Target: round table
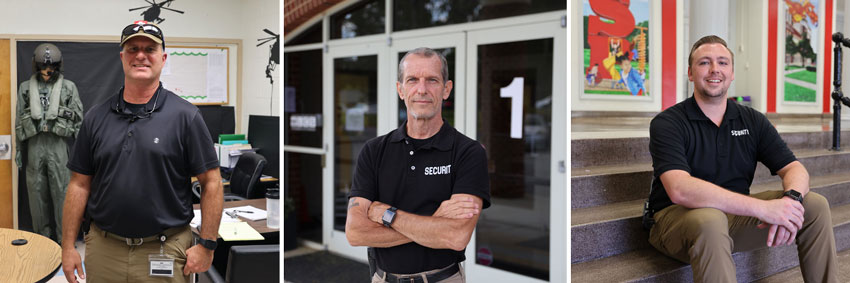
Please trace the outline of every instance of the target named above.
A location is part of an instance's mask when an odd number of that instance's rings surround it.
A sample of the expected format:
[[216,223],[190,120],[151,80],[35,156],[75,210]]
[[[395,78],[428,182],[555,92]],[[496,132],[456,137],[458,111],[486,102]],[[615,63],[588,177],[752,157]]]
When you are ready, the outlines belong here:
[[[59,269],[61,265],[61,247],[56,243],[50,239],[41,235],[25,231],[2,228],[0,228],[0,261],[0,281],[9,282],[45,282],[53,277]],[[25,239],[28,244],[16,246],[12,244],[12,241],[17,239]]]

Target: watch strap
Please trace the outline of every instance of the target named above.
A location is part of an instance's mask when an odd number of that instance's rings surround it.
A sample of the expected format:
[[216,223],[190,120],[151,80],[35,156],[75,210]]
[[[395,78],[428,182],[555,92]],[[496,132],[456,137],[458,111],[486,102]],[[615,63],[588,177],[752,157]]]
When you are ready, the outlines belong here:
[[209,250],[215,250],[217,246],[217,241],[215,240],[209,240],[201,238],[199,238],[198,243],[199,244],[205,248]]
[[802,203],[803,199],[802,194],[797,191],[792,189],[793,190],[784,191],[783,196],[787,196],[797,201]]

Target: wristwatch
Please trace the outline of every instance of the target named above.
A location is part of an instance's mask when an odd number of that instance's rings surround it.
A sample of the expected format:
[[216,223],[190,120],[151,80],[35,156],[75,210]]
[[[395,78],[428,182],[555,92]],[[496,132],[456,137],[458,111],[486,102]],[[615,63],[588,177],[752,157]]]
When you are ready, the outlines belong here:
[[215,250],[217,246],[217,241],[215,240],[209,240],[201,238],[198,239],[198,244],[200,244],[205,248],[209,250]]
[[785,196],[787,196],[802,203],[803,199],[803,198],[802,194],[797,191],[792,189],[792,190],[785,191],[783,194],[783,198]]
[[391,226],[396,216],[397,207],[389,207],[384,213],[382,217],[382,219],[383,225],[389,228],[393,228]]

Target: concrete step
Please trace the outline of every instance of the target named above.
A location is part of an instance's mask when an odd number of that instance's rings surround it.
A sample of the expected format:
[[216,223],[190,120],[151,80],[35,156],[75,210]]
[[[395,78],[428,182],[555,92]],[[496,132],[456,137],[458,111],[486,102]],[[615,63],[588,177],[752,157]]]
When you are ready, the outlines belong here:
[[571,167],[575,168],[595,166],[616,165],[635,163],[644,163],[651,162],[651,158],[649,152],[649,138],[612,138],[610,139],[593,139],[571,140]]
[[[636,164],[597,166],[575,168],[571,170],[571,208],[576,209],[647,198],[653,177],[651,163],[634,163]],[[824,149],[816,150],[797,150],[795,155],[801,163],[805,165],[811,177],[850,172],[850,151],[842,151],[838,152]],[[772,176],[767,168],[759,162],[753,180],[754,185],[781,180],[777,176]]]
[[[649,247],[617,254],[612,256],[590,261],[574,263],[571,266],[571,276],[572,282],[688,282],[692,280],[692,270],[690,265],[677,261],[662,254],[653,248]],[[790,269],[798,264],[796,246],[784,246],[773,248],[765,248],[749,251],[734,253],[733,258],[736,265],[736,274],[739,282],[748,282],[760,279]],[[839,252],[850,249],[850,204],[831,208],[836,240],[836,247]],[[577,245],[593,243],[586,239],[577,243],[574,239],[572,243],[574,258]]]
[[[648,241],[648,231],[644,230],[641,223],[643,199],[586,208],[576,209],[571,210],[571,262],[575,263],[587,261],[645,248],[650,248]],[[844,206],[847,211],[846,219],[850,223],[850,174],[835,174],[811,178],[811,190],[823,195],[828,199],[833,210],[833,220],[842,215],[835,210]],[[754,193],[781,188],[781,183],[777,181],[753,186],[750,190]],[[847,226],[848,232],[850,234],[850,225]],[[850,236],[846,239],[850,242]]]
[[[638,137],[636,138],[612,138],[578,139],[571,140],[571,168],[617,165],[627,165],[637,163],[651,163],[651,158],[649,151],[649,137]],[[816,131],[812,132],[788,132],[779,134],[792,151],[805,150],[828,149],[832,147],[832,131]],[[850,143],[850,131],[841,131],[841,139],[845,145]],[[850,145],[841,148],[847,151]]]
[[[799,266],[797,266],[787,270],[767,277],[760,280],[754,281],[754,283],[791,283],[802,282],[802,274]],[[842,252],[838,253],[838,282],[850,282],[850,249]]]

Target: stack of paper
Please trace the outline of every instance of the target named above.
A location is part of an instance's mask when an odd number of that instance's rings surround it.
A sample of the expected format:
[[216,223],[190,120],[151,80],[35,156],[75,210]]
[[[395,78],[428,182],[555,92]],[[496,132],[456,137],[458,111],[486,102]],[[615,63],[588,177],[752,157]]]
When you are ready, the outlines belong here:
[[245,222],[228,222],[226,223],[222,223],[219,227],[219,236],[225,241],[237,241],[260,240],[264,240],[264,237],[258,232]]
[[[200,225],[202,221],[201,211],[197,209],[194,210],[194,216],[190,223],[190,226],[194,228],[198,228]],[[221,223],[236,222],[241,222],[241,220],[235,217],[232,217],[226,214],[227,213],[222,213],[221,219]]]

